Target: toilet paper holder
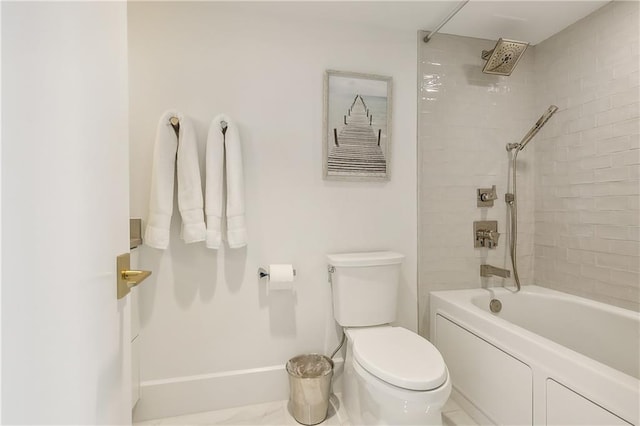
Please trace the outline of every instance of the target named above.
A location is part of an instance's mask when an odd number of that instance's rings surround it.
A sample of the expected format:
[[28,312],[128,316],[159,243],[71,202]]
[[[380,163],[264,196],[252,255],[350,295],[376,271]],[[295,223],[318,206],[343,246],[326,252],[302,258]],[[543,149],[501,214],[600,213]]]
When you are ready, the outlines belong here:
[[[260,279],[267,277],[267,279],[270,275],[268,271],[264,268],[263,267],[259,267],[258,270],[258,275],[259,279]],[[297,274],[296,269],[293,269],[293,275],[296,276]]]

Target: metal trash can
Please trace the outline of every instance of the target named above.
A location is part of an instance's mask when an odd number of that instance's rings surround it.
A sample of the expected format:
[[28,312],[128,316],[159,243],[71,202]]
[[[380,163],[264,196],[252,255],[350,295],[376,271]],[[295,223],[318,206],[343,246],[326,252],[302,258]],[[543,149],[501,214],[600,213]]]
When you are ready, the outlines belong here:
[[287,362],[286,367],[289,376],[290,390],[289,404],[294,418],[298,422],[305,425],[315,425],[324,421],[327,415],[329,402],[329,394],[334,365],[332,360],[324,355],[314,354],[305,354],[294,357]]

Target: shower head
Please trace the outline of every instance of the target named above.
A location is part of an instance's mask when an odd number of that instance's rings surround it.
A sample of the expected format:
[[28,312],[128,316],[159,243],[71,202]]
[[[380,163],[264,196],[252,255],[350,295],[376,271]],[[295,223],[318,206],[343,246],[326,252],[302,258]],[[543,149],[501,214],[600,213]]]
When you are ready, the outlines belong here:
[[558,109],[558,107],[554,105],[551,105],[523,138],[520,143],[511,143],[506,146],[507,151],[512,151],[510,150],[516,149],[519,151],[523,150],[529,142],[538,132],[551,117]]
[[509,76],[519,61],[522,55],[530,43],[504,39],[500,38],[492,51],[482,51],[482,59],[487,61],[483,69],[483,73]]

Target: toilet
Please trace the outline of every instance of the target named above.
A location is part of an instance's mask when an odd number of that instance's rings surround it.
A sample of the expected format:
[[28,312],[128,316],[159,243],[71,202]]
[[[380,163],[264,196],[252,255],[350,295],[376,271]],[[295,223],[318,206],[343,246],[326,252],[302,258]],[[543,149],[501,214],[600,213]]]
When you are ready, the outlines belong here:
[[344,329],[347,340],[347,346],[344,367],[342,402],[352,425],[442,425],[441,410],[451,392],[451,383],[448,371],[440,353],[429,341],[407,329],[390,325],[396,318],[397,296],[401,264],[405,255],[393,252],[327,254],[333,298],[334,318]]

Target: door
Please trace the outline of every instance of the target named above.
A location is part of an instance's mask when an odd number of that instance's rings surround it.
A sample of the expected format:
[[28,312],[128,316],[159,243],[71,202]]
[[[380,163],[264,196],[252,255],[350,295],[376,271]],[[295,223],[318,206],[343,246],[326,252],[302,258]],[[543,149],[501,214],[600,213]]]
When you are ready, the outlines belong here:
[[129,198],[126,2],[1,2],[2,76],[2,372],[2,424],[130,424],[130,336],[128,299],[116,300],[115,256],[128,250],[128,230]]

